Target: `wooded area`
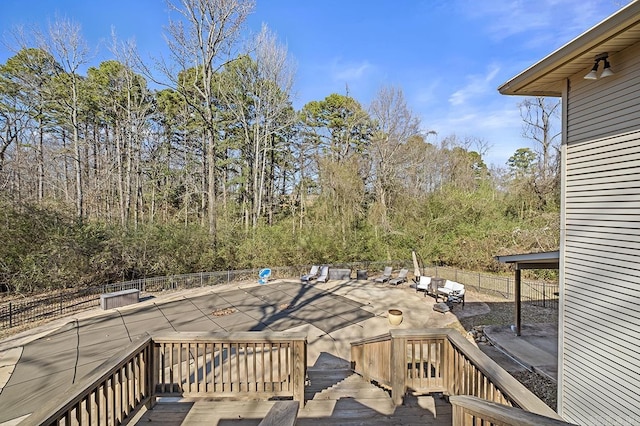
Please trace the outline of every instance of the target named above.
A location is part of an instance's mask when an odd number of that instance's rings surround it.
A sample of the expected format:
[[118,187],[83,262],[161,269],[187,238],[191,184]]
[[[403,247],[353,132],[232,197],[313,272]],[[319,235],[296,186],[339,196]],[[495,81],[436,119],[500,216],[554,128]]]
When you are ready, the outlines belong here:
[[176,20],[169,23],[166,34],[172,56],[155,61],[155,68],[141,59],[133,45],[113,38],[110,50],[114,58],[93,66],[78,24],[65,20],[54,21],[46,32],[15,33],[15,54],[0,66],[0,264],[0,288],[20,292],[95,284],[122,279],[210,270],[364,260],[407,259],[414,248],[426,261],[480,270],[497,270],[493,255],[557,249],[559,238],[559,203],[558,140],[552,129],[558,105],[540,97],[522,103],[523,136],[532,140],[536,148],[518,148],[504,169],[488,168],[482,158],[491,142],[467,137],[437,135],[410,110],[400,87],[382,87],[368,107],[347,94],[331,93],[296,110],[291,102],[296,72],[286,49],[265,25],[251,43],[241,43],[244,22],[254,3],[240,0],[181,0],[173,3]]

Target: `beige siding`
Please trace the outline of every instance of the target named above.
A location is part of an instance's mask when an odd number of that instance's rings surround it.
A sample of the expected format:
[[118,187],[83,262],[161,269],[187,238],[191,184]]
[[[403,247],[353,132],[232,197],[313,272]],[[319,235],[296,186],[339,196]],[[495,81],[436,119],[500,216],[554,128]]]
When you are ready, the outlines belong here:
[[569,144],[601,138],[640,129],[640,42],[620,52],[610,55],[611,67],[615,75],[607,78],[594,80],[585,80],[581,77],[586,73],[581,73],[571,80],[569,95],[566,129]]
[[[630,124],[609,117],[609,112],[603,112],[604,119],[583,107],[578,118],[574,105],[576,92],[569,93],[569,117],[574,109],[573,122],[580,121],[580,131],[576,126],[568,132],[565,163],[564,236],[564,272],[562,333],[563,337],[560,407],[561,413],[566,420],[583,425],[610,424],[640,424],[640,140],[640,121],[632,119]],[[635,105],[627,104],[635,112],[626,115],[640,117],[640,100]],[[587,98],[596,98],[585,94],[577,106],[584,107]],[[624,82],[614,81],[611,86],[625,86]],[[633,132],[629,126],[636,126]]]

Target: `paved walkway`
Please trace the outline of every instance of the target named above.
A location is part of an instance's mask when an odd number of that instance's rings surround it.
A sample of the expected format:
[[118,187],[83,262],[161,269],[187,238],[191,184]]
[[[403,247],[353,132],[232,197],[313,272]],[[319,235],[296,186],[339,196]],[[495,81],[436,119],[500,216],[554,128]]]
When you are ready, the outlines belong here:
[[521,330],[521,336],[516,336],[509,325],[485,327],[484,332],[486,337],[493,346],[529,370],[542,374],[557,382],[558,348],[558,328],[556,324],[523,324]]
[[[180,331],[247,331],[251,330],[302,331],[308,334],[308,364],[328,368],[349,367],[351,341],[386,333],[390,327],[387,318],[388,309],[395,308],[404,311],[404,322],[395,328],[434,328],[443,327],[462,317],[474,316],[488,312],[488,305],[474,298],[473,292],[468,292],[465,309],[458,305],[451,311],[443,314],[433,311],[434,300],[416,292],[406,284],[398,287],[361,281],[332,281],[322,284],[308,285],[287,281],[275,281],[263,286],[252,283],[232,284],[161,295],[131,306],[107,311],[93,309],[8,338],[0,343],[0,425],[13,424],[30,413],[48,396],[66,388],[103,362],[134,337],[145,332]],[[229,308],[233,313],[222,316],[213,314]]]

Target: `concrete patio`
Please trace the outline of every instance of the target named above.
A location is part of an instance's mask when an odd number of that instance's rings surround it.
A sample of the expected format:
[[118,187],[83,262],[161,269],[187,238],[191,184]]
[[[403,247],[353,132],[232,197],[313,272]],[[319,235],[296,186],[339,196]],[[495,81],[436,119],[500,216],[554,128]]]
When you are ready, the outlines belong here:
[[[391,328],[441,328],[453,323],[458,319],[487,313],[490,308],[469,290],[465,306],[455,305],[452,311],[440,314],[432,309],[436,300],[417,292],[406,283],[397,287],[365,281],[331,281],[327,283],[304,285],[298,282],[277,280],[261,286],[253,281],[158,295],[131,306],[105,311],[93,309],[8,338],[0,343],[0,424],[13,424],[33,411],[43,399],[76,381],[99,365],[139,334],[167,331],[302,331],[308,335],[308,367],[338,369],[349,367],[350,343],[361,338],[384,334]],[[517,368],[546,366],[552,370],[551,360],[557,359],[557,343],[553,354],[553,342],[557,342],[557,334],[547,336],[538,331],[533,342],[523,330],[523,337],[498,329],[488,331],[487,335],[495,345],[508,353],[513,350],[514,356],[495,361],[512,364],[505,367]],[[387,316],[389,309],[401,309],[404,321],[398,326],[390,326]],[[535,346],[537,351],[528,350],[524,343]]]

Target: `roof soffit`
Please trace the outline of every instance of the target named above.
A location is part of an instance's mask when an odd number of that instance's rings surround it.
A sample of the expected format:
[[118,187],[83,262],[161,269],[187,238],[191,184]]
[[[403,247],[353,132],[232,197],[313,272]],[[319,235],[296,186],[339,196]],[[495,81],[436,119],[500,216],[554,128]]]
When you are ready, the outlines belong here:
[[498,88],[500,93],[508,95],[543,96],[561,96],[564,81],[573,75],[582,72],[586,73],[593,65],[595,55],[606,52],[612,55],[640,41],[640,1],[634,1],[619,11],[522,72]]

